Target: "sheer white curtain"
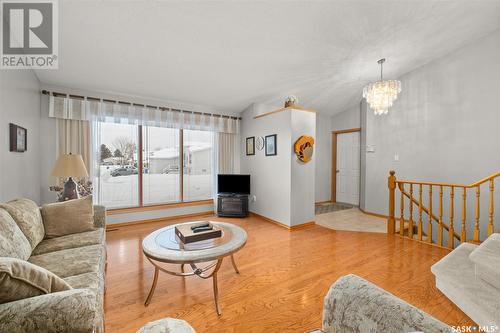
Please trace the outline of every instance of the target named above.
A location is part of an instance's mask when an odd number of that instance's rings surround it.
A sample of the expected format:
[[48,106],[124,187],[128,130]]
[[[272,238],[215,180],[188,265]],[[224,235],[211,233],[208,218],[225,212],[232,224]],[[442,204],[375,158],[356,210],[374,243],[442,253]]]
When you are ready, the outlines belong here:
[[237,139],[237,135],[233,134],[225,133],[217,133],[218,143],[217,145],[218,149],[218,173],[225,174],[230,174],[235,172],[236,167],[236,163],[235,159],[236,149],[238,145]]
[[[56,142],[57,146],[57,158],[63,154],[69,154],[69,153],[82,155],[83,160],[90,175],[92,163],[92,147],[90,129],[90,125],[89,121],[64,119],[56,119],[56,132],[57,138]],[[60,185],[60,180],[56,178],[56,183]]]
[[92,155],[92,161],[91,168],[89,171],[90,176],[93,183],[93,199],[94,203],[99,203],[100,201],[102,189],[101,183],[100,172],[100,150],[101,142],[100,131],[100,127],[101,123],[94,120],[91,124],[91,146],[93,147],[91,157]]
[[83,160],[88,171],[90,172],[91,160],[91,155],[90,124],[88,121],[61,119],[57,119],[56,125],[57,131],[57,147],[58,155],[71,153],[74,154],[78,154],[82,155]]
[[217,177],[218,174],[233,174],[239,172],[239,160],[240,156],[239,151],[239,134],[225,133],[215,133],[213,137],[213,161],[214,169],[212,185],[213,184],[214,211],[216,212],[217,208],[217,186],[218,188]]
[[149,126],[211,131],[225,133],[239,133],[240,120],[235,117],[224,116],[158,107],[154,107],[101,100],[89,99],[79,99],[68,97],[64,97],[49,95],[49,116],[62,119],[82,120],[108,122]]

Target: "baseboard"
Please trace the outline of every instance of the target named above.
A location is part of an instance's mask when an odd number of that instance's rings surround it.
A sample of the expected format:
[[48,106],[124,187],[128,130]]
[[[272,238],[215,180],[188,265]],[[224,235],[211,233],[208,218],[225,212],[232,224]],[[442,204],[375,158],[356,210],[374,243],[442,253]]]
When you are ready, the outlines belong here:
[[[387,219],[390,217],[387,215],[381,214],[368,211],[366,211],[358,207],[360,211],[364,213],[365,214],[381,218]],[[400,217],[396,217],[395,215],[395,221],[399,221],[401,220]],[[408,222],[408,220],[403,220],[406,222]]]
[[388,216],[388,215],[381,214],[368,211],[365,210],[358,207],[360,211],[364,213],[365,214],[381,218],[386,218],[387,220]]
[[330,200],[326,200],[328,201],[323,201],[315,202],[315,205],[317,205],[329,203],[334,203]]
[[[193,217],[210,216],[214,215],[214,211],[205,211],[201,212],[196,213],[179,215],[162,217],[161,218],[147,219],[109,224],[106,225],[106,231],[111,231],[121,227],[143,224],[181,219]],[[259,214],[253,212],[249,212],[249,216],[254,216],[260,218],[265,221],[272,223],[286,229],[290,231],[294,231],[303,229],[311,227],[315,225],[315,221],[310,221],[299,225],[289,226],[284,224],[280,222]]]
[[117,228],[127,226],[142,224],[157,222],[174,220],[176,219],[180,219],[193,217],[210,216],[214,215],[214,211],[204,211],[195,213],[178,215],[168,216],[159,218],[139,220],[133,221],[116,223],[112,224],[106,224],[106,231],[110,231]]
[[312,227],[316,225],[315,222],[316,221],[310,221],[302,224],[291,226],[289,229],[292,231],[300,230]]
[[273,219],[267,217],[258,213],[250,212],[250,216],[258,217],[266,221],[274,224],[286,229],[290,231],[300,230],[306,228],[311,227],[315,225],[315,221],[310,221],[299,225],[289,226],[282,223]]

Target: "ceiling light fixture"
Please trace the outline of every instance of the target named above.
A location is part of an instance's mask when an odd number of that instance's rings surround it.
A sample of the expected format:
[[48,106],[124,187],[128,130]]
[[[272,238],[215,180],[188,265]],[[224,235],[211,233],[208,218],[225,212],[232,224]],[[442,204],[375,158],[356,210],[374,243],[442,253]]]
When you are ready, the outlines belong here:
[[397,99],[398,95],[401,91],[401,82],[398,80],[383,80],[383,63],[385,62],[385,58],[378,60],[380,67],[380,80],[369,84],[364,87],[363,92],[363,96],[369,104],[371,109],[374,111],[375,115],[387,114],[390,107],[392,107],[394,101]]

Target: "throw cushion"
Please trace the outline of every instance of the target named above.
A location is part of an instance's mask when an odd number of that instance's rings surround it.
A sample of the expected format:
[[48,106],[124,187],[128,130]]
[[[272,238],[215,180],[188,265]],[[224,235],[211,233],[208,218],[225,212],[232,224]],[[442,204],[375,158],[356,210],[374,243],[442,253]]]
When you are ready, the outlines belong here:
[[0,257],[0,304],[27,298],[55,292],[68,290],[72,289],[65,281],[49,271],[43,268],[22,260],[14,258]]
[[0,207],[0,257],[11,257],[26,260],[30,257],[32,251],[30,243],[9,213]]
[[88,196],[84,198],[49,204],[42,206],[43,223],[45,228],[45,236],[48,238],[60,237],[65,235],[79,233],[87,231],[94,230],[93,221],[93,209],[92,196]]
[[27,199],[16,199],[4,204],[0,204],[0,208],[4,208],[13,218],[30,243],[32,249],[34,249],[41,241],[44,237],[45,233],[40,210],[37,204],[31,200]]

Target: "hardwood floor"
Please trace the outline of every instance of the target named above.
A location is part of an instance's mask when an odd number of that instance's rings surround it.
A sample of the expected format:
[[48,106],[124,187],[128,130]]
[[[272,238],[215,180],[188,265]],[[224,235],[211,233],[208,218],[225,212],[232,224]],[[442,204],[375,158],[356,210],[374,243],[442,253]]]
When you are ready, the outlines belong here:
[[442,294],[436,289],[434,278],[430,270],[431,265],[447,254],[446,250],[394,236],[384,234],[335,231],[318,226],[292,232],[256,217],[242,219],[212,218],[216,220],[232,222],[243,227],[249,235],[247,245],[235,256],[241,275],[234,274],[230,260],[225,260],[219,272],[219,291],[222,316],[217,316],[214,306],[211,281],[196,277],[182,278],[160,273],[158,284],[150,305],[146,308],[143,304],[152,282],[154,269],[142,254],[141,241],[150,232],[174,221],[152,223],[122,227],[107,232],[108,262],[106,280],[107,291],[105,295],[105,323],[107,332],[134,332],[147,322],[167,317],[181,318],[188,321],[198,333],[209,332],[305,332],[321,326],[323,299],[331,284],[340,276],[351,273],[356,274],[374,283],[450,325],[469,325],[473,322]]

